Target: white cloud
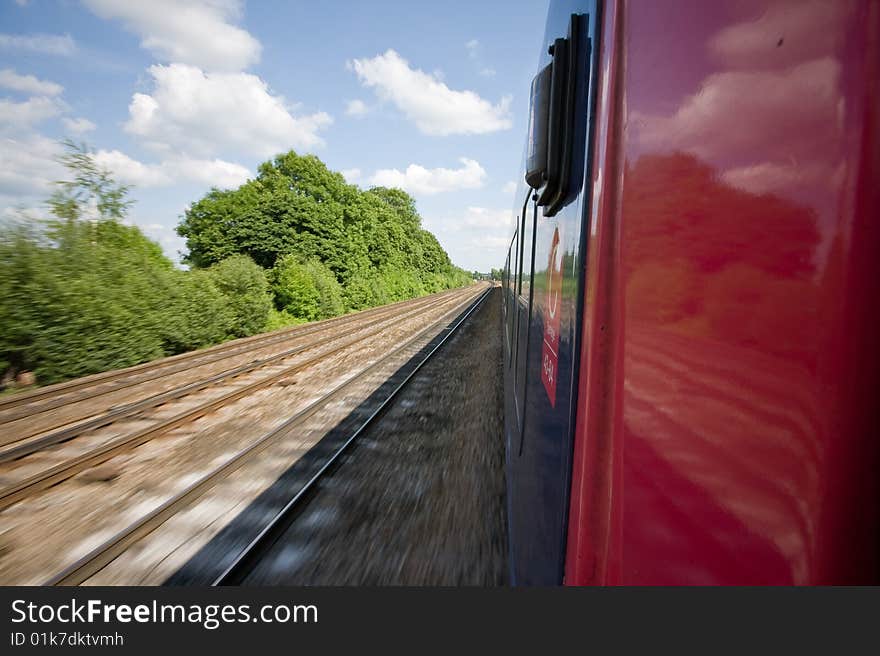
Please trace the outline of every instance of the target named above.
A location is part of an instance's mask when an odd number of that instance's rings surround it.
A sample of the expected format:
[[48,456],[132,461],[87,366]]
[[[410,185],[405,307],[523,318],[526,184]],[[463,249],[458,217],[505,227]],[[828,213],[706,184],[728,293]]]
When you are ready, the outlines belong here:
[[[840,63],[830,57],[804,63],[784,71],[739,72],[733,71],[712,74],[703,81],[699,92],[685,98],[673,115],[655,116],[633,113],[629,121],[638,133],[641,144],[654,149],[673,149],[686,150],[711,161],[715,156],[734,157],[748,157],[757,152],[773,154],[781,159],[803,155],[820,144],[814,136],[827,134],[838,125],[838,81],[840,74]],[[804,135],[814,135],[812,139],[804,139]]]
[[439,168],[429,169],[416,164],[410,164],[404,172],[397,169],[383,169],[376,171],[370,180],[371,184],[378,186],[397,187],[412,193],[428,195],[450,191],[481,188],[484,184],[487,176],[486,172],[477,161],[466,158],[460,158],[463,167],[457,169]]
[[178,157],[165,160],[158,164],[145,164],[117,150],[108,151],[101,150],[94,154],[95,163],[111,172],[117,181],[142,188],[173,185],[183,181],[191,181],[222,188],[232,188],[240,186],[252,175],[244,166],[218,159],[207,160]]
[[500,230],[505,231],[509,229],[513,222],[513,215],[510,210],[502,209],[492,209],[481,207],[468,207],[464,215],[458,225],[462,228],[490,229],[496,232]]
[[10,89],[34,95],[45,96],[55,96],[63,93],[63,87],[55,82],[40,80],[34,76],[30,75],[18,75],[13,69],[4,69],[0,71],[0,86]]
[[94,160],[97,165],[109,171],[117,182],[140,187],[160,186],[170,184],[172,180],[168,173],[162,170],[161,166],[144,164],[117,150],[100,150],[94,154]]
[[516,192],[517,186],[516,182],[512,181],[507,181],[502,189],[503,193],[508,194],[512,194]]
[[143,138],[153,147],[168,152],[186,152],[198,156],[209,156],[225,148],[261,156],[271,156],[292,148],[311,149],[324,143],[317,133],[332,122],[332,118],[323,112],[293,117],[283,97],[271,94],[266,83],[257,76],[244,73],[206,73],[197,68],[181,64],[151,66],[149,70],[154,82],[153,94],[135,93],[129,106],[130,119],[125,125],[126,131]]
[[454,262],[468,270],[490,271],[488,269],[500,267],[503,262],[505,250],[510,240],[510,233],[513,222],[513,214],[510,210],[472,206],[457,214],[444,217],[429,217],[425,219],[425,227],[436,234]]
[[32,222],[50,220],[53,216],[46,205],[39,205],[17,202],[15,198],[11,198],[0,194],[0,221],[5,220]]
[[489,264],[476,268],[486,271],[491,267],[496,267],[502,265],[504,250],[510,242],[510,237],[506,235],[479,234],[469,239],[462,249],[464,252],[487,259],[495,264]]
[[235,188],[243,184],[254,175],[246,168],[238,164],[215,158],[210,160],[204,160],[183,158],[166,162],[162,165],[168,167],[173,175],[178,178],[183,178],[221,188]]
[[362,100],[356,99],[347,102],[345,114],[352,116],[360,116],[365,114],[369,111],[367,105]]
[[477,66],[479,67],[478,74],[484,77],[494,77],[496,74],[496,70],[490,66],[484,65],[480,51],[480,42],[476,39],[472,39],[465,44],[469,59]]
[[55,35],[38,33],[30,34],[14,34],[0,33],[0,48],[16,51],[24,51],[65,56],[70,56],[76,52],[76,44],[70,35]]
[[138,217],[134,217],[134,220],[126,220],[126,224],[138,226],[143,233],[161,245],[165,254],[173,261],[179,264],[179,253],[187,251],[185,238],[178,236],[174,226],[167,225],[145,219]]
[[230,23],[241,17],[241,3],[235,0],[152,0],[148,2],[133,2],[129,0],[85,0],[86,5],[100,18],[121,20],[126,28],[141,37],[141,46],[163,61],[191,64],[210,71],[240,71],[257,62],[261,51],[261,44],[245,30]]
[[845,3],[835,3],[822,0],[800,0],[796,2],[770,3],[759,19],[733,24],[723,29],[709,40],[709,50],[728,68],[751,70],[781,69],[812,59],[821,58],[834,52],[839,43],[842,32],[841,26],[853,8]]
[[359,168],[343,169],[341,173],[345,179],[349,184],[356,184],[360,180],[362,171]]
[[23,138],[0,138],[0,195],[12,197],[20,201],[47,196],[52,187],[52,181],[62,179],[64,172],[63,167],[54,159],[62,153],[58,143],[40,135],[31,135]]
[[804,162],[763,162],[751,165],[729,169],[723,172],[720,177],[727,184],[755,194],[777,193],[784,192],[789,193],[796,188],[817,188],[824,184],[839,184],[839,176],[834,174],[833,168],[824,162],[818,163],[808,161]]
[[81,117],[73,119],[64,117],[66,118],[62,118],[62,122],[67,132],[76,135],[80,135],[93,130],[97,127],[94,123],[87,119]]
[[5,99],[0,99],[0,129],[7,127],[12,127],[19,129],[33,125],[47,119],[58,115],[66,109],[66,105],[60,100],[41,96],[37,96],[21,102],[16,102]]
[[479,134],[508,129],[512,126],[509,108],[512,97],[504,96],[496,105],[491,103],[472,91],[454,91],[435,76],[410,67],[407,61],[390,48],[384,54],[368,59],[356,59],[347,63],[354,70],[363,85],[374,90],[381,99],[392,101],[424,134],[444,136],[455,134]]
[[843,23],[851,9],[813,0],[771,4],[759,18],[726,26],[707,42],[708,51],[722,66],[701,81],[698,88],[682,99],[678,107],[666,115],[631,114],[628,122],[640,145],[647,150],[683,150],[718,166],[723,183],[757,194],[776,193],[809,193],[820,187],[840,188],[844,167],[828,159],[845,131],[843,102],[839,86],[844,73],[837,55],[844,34]]

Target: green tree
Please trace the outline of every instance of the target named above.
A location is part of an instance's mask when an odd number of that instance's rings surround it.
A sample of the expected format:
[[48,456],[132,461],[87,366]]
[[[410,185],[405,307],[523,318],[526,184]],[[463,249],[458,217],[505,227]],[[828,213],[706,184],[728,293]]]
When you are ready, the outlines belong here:
[[432,233],[423,229],[413,198],[402,190],[377,187],[364,191],[346,183],[341,175],[331,171],[315,156],[301,156],[291,151],[261,165],[257,177],[232,191],[213,190],[188,208],[177,232],[187,238],[188,262],[196,268],[209,267],[234,254],[246,255],[270,271],[276,307],[288,315],[273,317],[273,326],[286,320],[285,316],[309,320],[467,284],[471,275],[454,266]]
[[[130,204],[127,187],[115,183],[109,173],[98,167],[87,147],[68,143],[60,160],[70,177],[60,182],[48,202],[53,218],[43,223],[33,219],[0,227],[0,370],[7,381],[23,371],[34,371],[40,384],[126,366],[214,343],[235,335],[262,330],[267,315],[247,305],[247,294],[237,293],[235,284],[225,284],[236,275],[220,275],[199,271],[176,270],[157,245],[136,227],[123,224]],[[214,277],[226,285],[223,290],[215,284]],[[263,277],[264,303],[269,303]],[[251,263],[260,277],[264,272]]]
[[347,270],[343,255],[346,247],[344,206],[357,190],[348,186],[340,174],[330,172],[316,156],[298,156],[292,151],[260,166],[258,176],[235,190],[223,191],[214,189],[187,209],[178,229],[180,235],[187,238],[188,255],[185,260],[196,267],[207,267],[233,254],[245,254],[265,268],[271,268],[279,257],[289,253],[319,258],[336,271]]
[[263,269],[246,255],[232,255],[210,268],[207,272],[213,285],[226,297],[229,316],[229,334],[240,338],[260,332],[265,327],[272,304],[267,278]]
[[66,167],[73,179],[55,182],[56,189],[48,201],[49,208],[55,217],[69,221],[88,217],[83,215],[91,209],[96,210],[97,218],[122,220],[134,201],[126,198],[131,187],[117,183],[113,180],[110,173],[97,165],[88,147],[84,144],[78,144],[68,139],[62,142],[66,152],[59,157],[59,163]]
[[304,260],[295,255],[286,255],[279,259],[270,274],[276,305],[281,310],[285,311],[289,316],[306,321],[318,320],[340,315],[344,312],[342,288],[333,273],[326,265],[315,259]]
[[306,321],[311,321],[317,319],[319,315],[320,294],[313,279],[298,256],[292,255],[286,255],[278,260],[271,273],[272,287],[277,307],[292,317]]
[[25,226],[14,225],[5,227],[0,232],[0,370],[12,378],[20,371],[33,369],[33,342],[41,327],[40,315],[31,301],[40,299],[50,287],[47,277],[48,272],[43,268],[42,253],[38,238],[33,229]]
[[169,310],[163,313],[162,336],[165,350],[168,354],[185,352],[221,342],[236,334],[235,329],[236,318],[228,298],[214,283],[208,271],[192,271],[174,270],[169,277],[171,283],[167,289],[166,306]]
[[[0,236],[3,253],[0,263],[0,324],[4,338],[1,346],[4,354],[0,357],[12,375],[23,370],[33,370],[41,383],[126,366],[166,354],[165,321],[171,310],[166,300],[173,272],[169,261],[156,261],[155,245],[135,229],[112,221],[96,224],[90,222],[70,220],[46,227],[8,228]],[[120,247],[120,242],[129,243],[131,247]]]

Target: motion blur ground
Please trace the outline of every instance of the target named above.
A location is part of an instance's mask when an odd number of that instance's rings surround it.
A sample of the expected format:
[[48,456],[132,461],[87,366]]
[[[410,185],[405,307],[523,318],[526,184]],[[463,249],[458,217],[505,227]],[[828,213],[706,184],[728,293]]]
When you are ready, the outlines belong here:
[[507,547],[501,402],[500,289],[494,289],[485,303],[401,393],[382,419],[361,436],[336,471],[321,481],[320,489],[243,584],[344,585],[499,585],[507,582]]

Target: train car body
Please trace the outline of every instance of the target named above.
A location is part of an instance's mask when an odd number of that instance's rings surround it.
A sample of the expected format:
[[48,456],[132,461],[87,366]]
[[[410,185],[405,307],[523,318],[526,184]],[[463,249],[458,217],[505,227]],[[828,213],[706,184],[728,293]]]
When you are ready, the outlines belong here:
[[876,584],[880,549],[877,398],[880,387],[880,2],[790,0],[552,0],[532,94],[529,138],[503,280],[505,418],[511,575],[515,584]]

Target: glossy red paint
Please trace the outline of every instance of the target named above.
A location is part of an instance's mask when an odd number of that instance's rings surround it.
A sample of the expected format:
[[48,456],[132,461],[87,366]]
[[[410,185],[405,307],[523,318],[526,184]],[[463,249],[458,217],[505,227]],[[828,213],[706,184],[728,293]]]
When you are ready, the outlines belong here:
[[880,184],[880,2],[634,0],[605,4],[602,32],[580,376],[566,570],[567,584],[809,584],[878,582],[879,516],[877,391],[880,387]]

